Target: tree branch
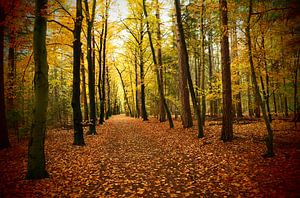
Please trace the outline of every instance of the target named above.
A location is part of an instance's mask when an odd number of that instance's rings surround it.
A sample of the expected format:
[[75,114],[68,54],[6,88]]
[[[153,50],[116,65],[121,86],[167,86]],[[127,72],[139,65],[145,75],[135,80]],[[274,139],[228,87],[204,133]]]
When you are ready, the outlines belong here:
[[48,22],[53,22],[68,30],[73,33],[73,30],[65,25],[55,20],[48,20]]

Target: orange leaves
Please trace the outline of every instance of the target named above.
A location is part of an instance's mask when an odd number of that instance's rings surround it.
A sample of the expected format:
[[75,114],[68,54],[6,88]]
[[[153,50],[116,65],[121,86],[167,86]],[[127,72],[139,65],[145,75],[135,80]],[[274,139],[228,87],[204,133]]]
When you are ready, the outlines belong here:
[[160,123],[156,120],[152,119],[148,122],[121,116],[117,116],[105,122],[105,125],[97,128],[98,135],[85,137],[87,146],[82,147],[72,146],[73,136],[72,131],[50,130],[46,139],[46,151],[47,169],[50,174],[50,179],[35,181],[27,181],[23,179],[26,173],[27,147],[25,140],[19,144],[13,141],[13,148],[0,151],[0,195],[6,196],[35,197],[63,196],[68,197],[217,197],[245,197],[268,196],[295,196],[299,195],[296,184],[300,182],[300,177],[296,174],[300,166],[299,154],[296,148],[297,142],[300,142],[299,134],[289,130],[290,124],[274,121],[273,126],[277,128],[275,140],[276,156],[270,159],[263,159],[260,154],[264,152],[264,144],[262,140],[265,128],[262,122],[255,122],[251,124],[239,125],[234,125],[236,137],[233,142],[225,144],[219,140],[220,130],[220,125],[206,125],[206,137],[202,139],[195,138],[198,131],[191,129],[182,129],[179,122],[175,122],[175,129],[170,130],[167,123]]

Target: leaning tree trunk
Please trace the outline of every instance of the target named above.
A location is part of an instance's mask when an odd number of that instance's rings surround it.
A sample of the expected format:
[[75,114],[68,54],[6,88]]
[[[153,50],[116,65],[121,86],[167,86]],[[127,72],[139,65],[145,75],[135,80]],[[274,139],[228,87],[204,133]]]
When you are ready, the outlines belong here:
[[228,26],[227,5],[227,1],[225,0],[220,0],[221,23],[221,27],[222,31],[221,35],[221,58],[222,74],[223,104],[222,128],[221,133],[221,138],[224,142],[231,141],[232,141],[233,137],[233,133],[232,112],[232,100],[231,81],[230,58],[229,50],[228,33]]
[[176,32],[177,38],[177,46],[178,54],[179,74],[179,83],[180,91],[181,97],[180,95],[181,103],[181,116],[183,127],[186,128],[192,127],[193,125],[190,106],[189,95],[189,89],[187,81],[187,72],[186,68],[188,63],[188,60],[186,60],[186,56],[182,53],[184,53],[184,46],[182,46],[182,43],[185,42],[184,38],[180,38],[184,35],[181,19],[180,1],[179,0],[175,0],[176,15],[177,23],[177,29],[176,27],[177,33]]
[[170,128],[174,128],[173,119],[172,121],[171,113],[169,109],[165,99],[164,92],[163,88],[162,83],[160,80],[159,74],[159,70],[156,57],[154,48],[152,40],[152,36],[150,31],[150,27],[149,24],[147,11],[146,7],[145,0],[143,0],[143,9],[145,16],[146,20],[147,18],[146,23],[147,31],[149,39],[151,51],[152,53],[152,57],[155,68],[156,75],[158,86],[158,88],[160,99],[162,102],[164,106],[167,116],[169,123]]
[[[197,119],[198,133],[198,138],[202,138],[204,135],[204,131],[201,118],[199,105],[196,99],[196,96],[193,85],[189,68],[189,63],[187,49],[185,41],[184,33],[181,16],[180,0],[175,0],[174,2],[176,11],[177,29],[177,45],[179,66],[181,69],[180,68],[180,73],[182,73],[181,77],[182,77],[181,81],[186,83],[187,81],[188,83],[189,89],[191,96],[195,114]],[[189,105],[188,108],[190,108]]]
[[252,80],[254,85],[255,93],[257,99],[260,107],[262,111],[264,120],[265,122],[268,133],[266,140],[267,151],[265,155],[266,157],[270,157],[274,156],[273,147],[273,131],[271,127],[270,122],[267,115],[265,106],[265,102],[263,101],[262,100],[259,89],[258,84],[256,79],[256,75],[253,60],[252,53],[251,38],[250,29],[250,25],[252,10],[252,0],[250,0],[249,7],[249,12],[247,20],[246,33],[246,35],[248,46],[249,59],[251,71]]
[[[158,0],[156,0],[156,10],[157,28],[157,43],[158,41],[157,55],[158,61],[157,59],[158,65],[159,81],[160,81],[163,91],[164,89],[163,77],[162,60],[162,56],[161,43],[161,39],[160,22],[160,16],[159,5]],[[160,122],[165,122],[166,120],[166,114],[163,101],[160,97],[160,116],[159,118]]]
[[6,119],[5,106],[4,86],[4,27],[3,23],[5,18],[4,13],[4,8],[3,8],[0,3],[0,149],[6,148],[10,146],[8,135],[8,132]]
[[36,0],[35,9],[35,13],[34,32],[33,39],[34,57],[35,65],[34,86],[34,90],[35,98],[34,102],[33,119],[32,127],[30,133],[28,148],[28,170],[26,178],[29,179],[40,179],[45,178],[49,176],[46,170],[44,147],[46,128],[47,115],[48,99],[48,66],[47,59],[46,42],[47,20],[44,11],[47,7],[47,0]]
[[[76,17],[75,26],[73,34],[74,34],[73,51],[73,83],[72,102],[73,114],[74,136],[74,140],[73,144],[76,145],[81,145],[79,146],[85,145],[84,140],[83,133],[82,120],[82,116],[80,100],[80,71],[82,54],[81,49],[81,40],[80,35],[81,37],[82,17],[82,0],[77,0],[76,3]],[[86,99],[85,86],[85,85],[83,85],[83,91],[84,103]],[[85,72],[84,69],[84,65],[83,68],[83,77]],[[86,83],[84,79],[83,84]]]

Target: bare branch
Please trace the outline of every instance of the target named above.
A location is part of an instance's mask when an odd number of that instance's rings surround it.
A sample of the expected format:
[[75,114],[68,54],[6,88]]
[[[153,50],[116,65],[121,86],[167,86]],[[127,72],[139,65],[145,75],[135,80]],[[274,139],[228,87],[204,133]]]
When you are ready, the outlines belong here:
[[55,20],[48,20],[48,22],[53,22],[68,30],[73,33],[73,30],[65,25]]

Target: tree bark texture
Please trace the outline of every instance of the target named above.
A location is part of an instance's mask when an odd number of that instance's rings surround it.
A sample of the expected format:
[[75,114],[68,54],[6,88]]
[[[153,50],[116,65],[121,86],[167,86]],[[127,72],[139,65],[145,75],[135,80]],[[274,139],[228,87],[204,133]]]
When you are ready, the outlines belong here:
[[222,78],[222,86],[223,92],[222,96],[223,102],[223,112],[222,121],[221,138],[224,142],[231,141],[232,141],[233,137],[232,111],[232,93],[231,81],[230,58],[229,48],[228,35],[228,30],[227,1],[225,0],[220,0],[220,4],[221,26],[221,56]]
[[49,176],[46,170],[44,147],[46,128],[47,115],[48,99],[48,66],[47,59],[46,42],[47,20],[45,14],[43,10],[47,7],[47,0],[35,0],[35,12],[34,33],[33,38],[34,60],[35,64],[34,87],[34,101],[33,120],[32,127],[30,133],[28,148],[28,156],[27,179],[40,179],[45,178]]
[[[83,134],[82,117],[81,107],[80,100],[80,69],[83,57],[83,55],[81,51],[81,38],[82,18],[83,20],[82,13],[82,0],[76,0],[76,17],[75,26],[73,34],[74,34],[73,51],[73,83],[72,102],[73,114],[74,136],[74,140],[73,144],[76,145],[81,145],[79,146],[85,145],[84,140]],[[86,99],[85,80],[85,76],[84,65],[82,65],[83,72],[83,84],[82,88],[84,101],[84,105],[85,115],[87,116],[87,109]]]
[[[84,111],[84,121],[88,121],[89,119],[88,104],[87,100],[86,85],[86,78],[85,71],[84,60],[84,56],[82,52],[81,53],[81,67],[82,83],[82,96],[84,108],[83,107]],[[73,70],[74,72],[74,69]]]

